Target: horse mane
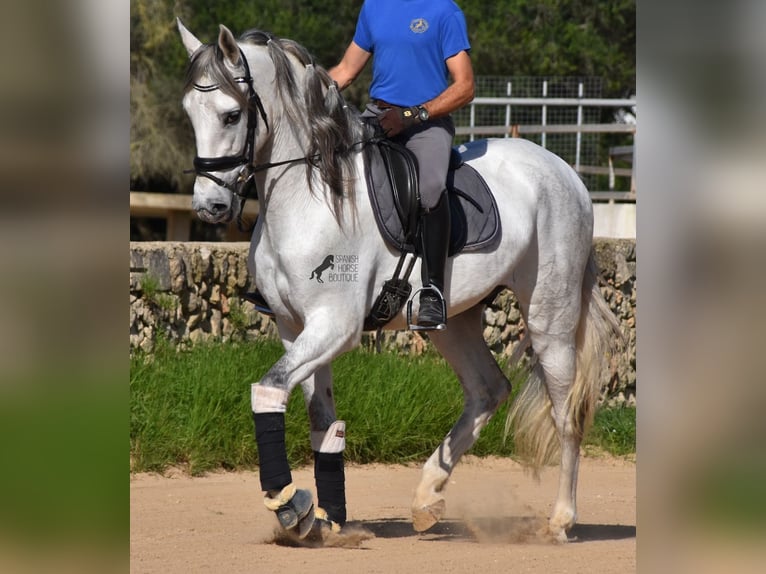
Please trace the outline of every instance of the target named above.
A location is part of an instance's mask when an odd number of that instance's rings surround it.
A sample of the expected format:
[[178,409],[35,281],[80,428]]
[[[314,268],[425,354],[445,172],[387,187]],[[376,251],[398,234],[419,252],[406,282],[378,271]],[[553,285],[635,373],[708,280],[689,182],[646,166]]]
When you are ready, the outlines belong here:
[[[340,225],[342,217],[342,207],[345,200],[351,201],[352,214],[356,210],[354,188],[357,177],[354,157],[361,143],[373,135],[373,129],[363,122],[357,109],[347,104],[326,70],[317,64],[307,49],[295,41],[278,37],[270,33],[252,28],[241,35],[238,41],[266,47],[275,69],[276,90],[290,125],[305,136],[309,147],[302,151],[308,159],[306,175],[310,192],[313,193],[317,175],[330,191],[332,210]],[[190,90],[203,73],[208,73],[223,92],[235,98],[249,113],[257,113],[225,68],[221,51],[217,44],[202,46],[192,57],[188,68],[185,90]],[[295,71],[296,64],[305,68],[304,80],[300,86]]]

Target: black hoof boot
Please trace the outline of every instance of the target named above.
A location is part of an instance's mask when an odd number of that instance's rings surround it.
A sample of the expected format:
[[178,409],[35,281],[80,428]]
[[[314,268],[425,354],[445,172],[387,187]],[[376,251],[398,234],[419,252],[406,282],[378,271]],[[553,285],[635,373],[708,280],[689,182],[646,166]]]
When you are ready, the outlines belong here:
[[303,489],[296,489],[291,483],[280,493],[271,497],[267,496],[264,500],[265,505],[276,514],[280,526],[287,531],[295,532],[299,538],[303,538],[310,532],[315,521],[315,514],[312,496],[310,491]]

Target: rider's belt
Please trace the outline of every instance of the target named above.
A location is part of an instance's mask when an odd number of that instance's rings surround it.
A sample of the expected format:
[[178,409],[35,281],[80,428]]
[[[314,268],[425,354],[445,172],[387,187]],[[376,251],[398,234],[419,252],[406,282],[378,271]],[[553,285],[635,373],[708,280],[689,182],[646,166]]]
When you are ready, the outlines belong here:
[[395,105],[379,99],[373,99],[372,102],[374,104],[379,108],[382,109],[388,109],[394,107],[403,107],[401,106],[397,106]]

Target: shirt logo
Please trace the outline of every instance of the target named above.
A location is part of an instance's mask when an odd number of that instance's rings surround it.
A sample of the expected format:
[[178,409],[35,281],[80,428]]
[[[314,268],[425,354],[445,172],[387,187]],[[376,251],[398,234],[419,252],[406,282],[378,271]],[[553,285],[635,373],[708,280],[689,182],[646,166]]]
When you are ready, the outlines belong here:
[[421,18],[415,18],[410,24],[410,30],[415,33],[418,34],[424,33],[429,27],[428,23],[425,19]]

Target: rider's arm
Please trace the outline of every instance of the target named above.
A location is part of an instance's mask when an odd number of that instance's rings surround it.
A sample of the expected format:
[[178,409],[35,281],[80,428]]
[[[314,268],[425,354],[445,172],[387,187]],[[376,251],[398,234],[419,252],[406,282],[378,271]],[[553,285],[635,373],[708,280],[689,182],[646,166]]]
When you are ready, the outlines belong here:
[[349,45],[341,61],[336,66],[329,70],[329,74],[334,81],[338,84],[338,88],[342,90],[352,83],[362,70],[370,58],[371,54],[360,47],[356,43],[352,41]]
[[462,51],[446,60],[446,64],[452,80],[448,88],[435,98],[424,104],[431,118],[447,115],[467,104],[474,99],[474,75],[470,57],[466,51]]

